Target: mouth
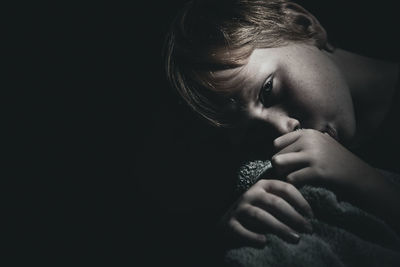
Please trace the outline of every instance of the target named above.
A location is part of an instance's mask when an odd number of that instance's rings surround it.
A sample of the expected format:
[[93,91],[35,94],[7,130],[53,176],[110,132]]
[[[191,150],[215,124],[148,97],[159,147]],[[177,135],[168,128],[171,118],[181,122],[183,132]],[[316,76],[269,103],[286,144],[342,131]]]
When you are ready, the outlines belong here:
[[332,127],[328,125],[326,129],[321,132],[329,134],[333,139],[335,139],[337,141],[339,141],[338,135],[336,130]]

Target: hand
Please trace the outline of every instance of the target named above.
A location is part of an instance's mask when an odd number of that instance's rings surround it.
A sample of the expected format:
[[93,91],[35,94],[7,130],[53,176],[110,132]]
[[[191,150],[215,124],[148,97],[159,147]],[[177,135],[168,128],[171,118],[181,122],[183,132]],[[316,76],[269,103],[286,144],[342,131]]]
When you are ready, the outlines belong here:
[[339,186],[341,190],[335,193],[342,194],[343,199],[377,215],[377,216],[385,219],[395,229],[399,231],[400,219],[400,187],[395,183],[364,162],[349,151],[329,135],[313,130],[306,129],[292,132],[282,136],[274,140],[274,145],[278,153],[275,154],[271,160],[277,176],[286,177],[288,182],[297,185],[301,184],[318,182],[335,187]]
[[312,129],[305,129],[286,134],[274,140],[274,147],[278,152],[273,156],[271,161],[278,176],[286,178],[288,182],[298,185],[301,184],[317,182],[329,185],[352,185],[359,184],[360,178],[373,169],[357,157],[339,143],[329,135]]
[[301,194],[293,185],[277,180],[260,180],[247,191],[243,194],[223,217],[221,222],[224,232],[230,241],[235,241],[241,245],[244,244],[258,247],[264,245],[266,241],[265,233],[271,233],[275,234],[288,242],[297,243],[300,237],[293,229],[303,232],[312,232],[312,226],[296,209],[309,216],[313,217],[311,208]]

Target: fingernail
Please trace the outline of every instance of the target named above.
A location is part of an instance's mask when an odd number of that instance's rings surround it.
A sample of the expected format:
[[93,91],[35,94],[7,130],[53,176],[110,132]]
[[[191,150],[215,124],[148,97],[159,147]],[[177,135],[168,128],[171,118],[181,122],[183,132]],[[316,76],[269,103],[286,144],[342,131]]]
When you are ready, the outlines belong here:
[[297,234],[293,232],[290,233],[290,238],[292,242],[298,243],[300,239],[300,236]]

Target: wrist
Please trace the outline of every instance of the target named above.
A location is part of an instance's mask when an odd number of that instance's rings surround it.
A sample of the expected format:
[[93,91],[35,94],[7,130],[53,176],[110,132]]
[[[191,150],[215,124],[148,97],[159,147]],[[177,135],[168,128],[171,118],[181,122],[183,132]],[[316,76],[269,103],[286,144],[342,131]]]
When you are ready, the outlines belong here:
[[398,205],[390,205],[387,203],[400,203],[399,194],[399,188],[394,185],[376,169],[363,162],[364,167],[360,168],[357,174],[357,177],[353,177],[348,187],[344,190],[346,198],[352,203],[383,218],[387,218],[398,214],[398,212],[393,210]]
[[351,192],[354,196],[363,197],[367,198],[371,196],[371,192],[375,190],[377,185],[382,178],[381,174],[377,170],[366,163],[359,159],[359,164],[356,166],[354,171],[349,178],[349,188]]
[[338,177],[334,177],[331,179],[329,181],[328,187],[334,191],[340,198],[344,198],[347,200],[353,200],[357,202],[360,201],[364,202],[364,199],[371,197],[371,191],[373,191],[381,177],[380,173],[374,168],[370,166],[359,158],[354,158],[356,159],[351,159],[353,164],[352,163],[351,168],[346,168],[342,169],[342,173]]

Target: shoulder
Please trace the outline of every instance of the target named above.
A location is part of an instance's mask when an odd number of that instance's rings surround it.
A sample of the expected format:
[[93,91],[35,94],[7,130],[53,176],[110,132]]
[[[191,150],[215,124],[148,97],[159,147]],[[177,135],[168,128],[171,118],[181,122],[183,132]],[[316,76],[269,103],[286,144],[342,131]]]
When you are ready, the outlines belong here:
[[400,17],[398,14],[397,1],[391,0],[381,0],[377,5],[375,1],[348,1],[344,0],[330,1],[300,0],[299,2],[315,15],[327,31],[329,40],[335,46],[344,48],[357,53],[376,58],[398,62],[400,61],[400,52],[398,48],[400,45],[399,31]]

